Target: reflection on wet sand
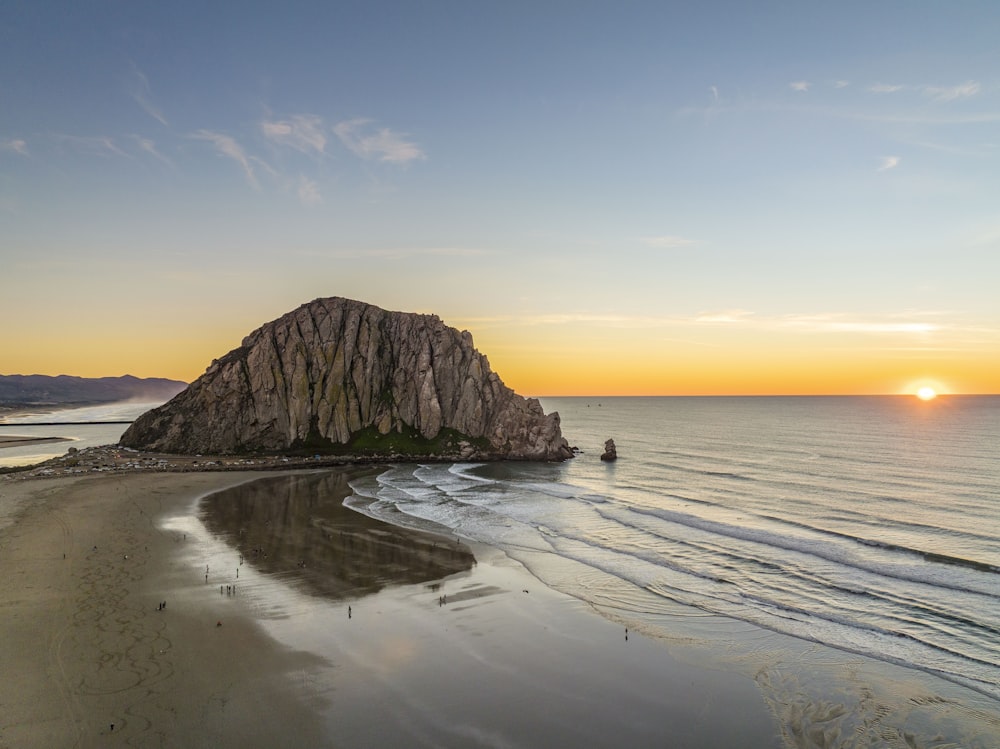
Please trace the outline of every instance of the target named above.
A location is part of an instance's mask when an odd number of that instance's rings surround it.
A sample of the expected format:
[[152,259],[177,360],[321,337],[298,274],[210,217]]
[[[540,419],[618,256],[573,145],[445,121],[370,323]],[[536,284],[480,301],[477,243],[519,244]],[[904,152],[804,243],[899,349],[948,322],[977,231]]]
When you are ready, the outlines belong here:
[[344,498],[352,494],[348,482],[355,475],[346,469],[331,472],[283,475],[254,481],[211,495],[202,502],[201,518],[207,527],[239,551],[244,562],[267,574],[282,573],[299,582],[304,591],[335,599],[352,598],[374,593],[386,586],[430,582],[470,569],[476,562],[470,550],[456,541],[382,523],[342,506]]

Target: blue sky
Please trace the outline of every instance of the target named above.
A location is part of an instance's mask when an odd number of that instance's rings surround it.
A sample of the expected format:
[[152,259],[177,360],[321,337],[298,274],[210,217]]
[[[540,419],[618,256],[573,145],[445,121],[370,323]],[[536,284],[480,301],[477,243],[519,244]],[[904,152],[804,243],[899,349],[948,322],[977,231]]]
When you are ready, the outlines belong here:
[[191,379],[254,327],[316,296],[345,295],[394,309],[437,313],[456,327],[469,328],[507,382],[530,392],[892,392],[926,380],[947,391],[997,392],[1000,381],[1000,5],[994,2],[532,3],[261,3],[7,2],[0,9],[0,315],[19,324],[0,336],[0,373],[133,374]]

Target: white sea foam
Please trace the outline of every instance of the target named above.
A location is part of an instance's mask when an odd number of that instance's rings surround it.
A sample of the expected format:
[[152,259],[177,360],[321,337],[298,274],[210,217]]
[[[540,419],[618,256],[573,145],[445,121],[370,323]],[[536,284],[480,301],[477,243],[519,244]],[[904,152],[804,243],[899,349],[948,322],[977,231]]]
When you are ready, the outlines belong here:
[[[1000,518],[995,487],[1000,486],[1000,457],[981,446],[1000,444],[1000,398],[949,398],[921,406],[899,398],[602,399],[602,408],[588,408],[585,399],[548,399],[542,405],[561,412],[564,432],[586,452],[565,464],[489,464],[401,466],[357,484],[352,506],[391,522],[431,524],[502,548],[558,587],[591,602],[639,600],[633,590],[641,588],[643,610],[675,610],[676,603],[944,676],[1000,700],[1000,670],[994,648],[1000,637]],[[621,458],[614,466],[598,462],[599,447],[610,434],[616,440]]]

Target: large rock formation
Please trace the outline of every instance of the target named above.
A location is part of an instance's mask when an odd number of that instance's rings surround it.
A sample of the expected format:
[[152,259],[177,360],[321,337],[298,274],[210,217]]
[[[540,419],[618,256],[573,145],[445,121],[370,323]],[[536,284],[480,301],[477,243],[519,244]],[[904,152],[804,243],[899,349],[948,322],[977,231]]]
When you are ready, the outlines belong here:
[[391,312],[360,302],[339,298],[317,299],[252,332],[239,347],[212,363],[205,373],[171,401],[142,415],[120,438],[123,446],[174,453],[229,454],[296,452],[456,457],[467,459],[509,459],[562,460],[573,455],[561,433],[558,414],[545,415],[537,400],[523,398],[504,385],[472,343],[471,333],[447,327],[437,316]]

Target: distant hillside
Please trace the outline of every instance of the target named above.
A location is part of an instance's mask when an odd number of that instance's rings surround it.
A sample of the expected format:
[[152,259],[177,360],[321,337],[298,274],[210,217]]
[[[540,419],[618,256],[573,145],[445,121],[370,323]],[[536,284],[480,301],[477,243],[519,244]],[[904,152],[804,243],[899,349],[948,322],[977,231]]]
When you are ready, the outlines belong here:
[[64,375],[57,376],[31,375],[0,375],[0,405],[59,405],[63,404],[84,405],[131,400],[166,401],[184,389],[187,383],[160,378],[139,378],[129,375],[120,377],[86,378]]

